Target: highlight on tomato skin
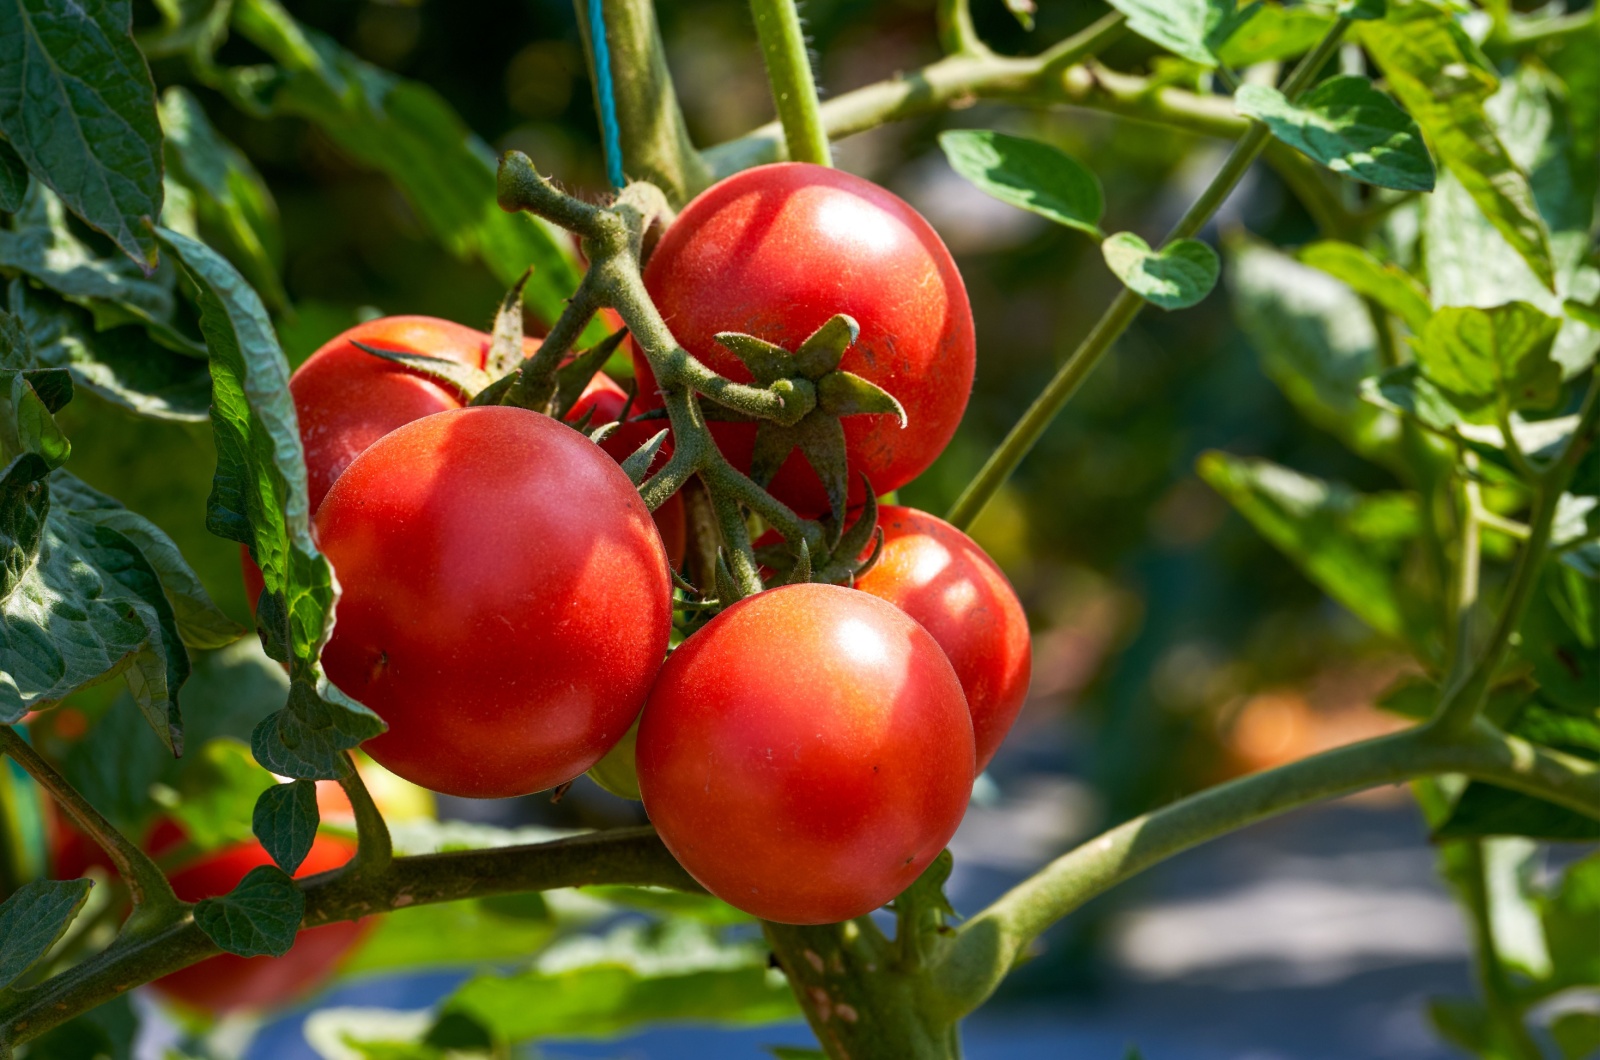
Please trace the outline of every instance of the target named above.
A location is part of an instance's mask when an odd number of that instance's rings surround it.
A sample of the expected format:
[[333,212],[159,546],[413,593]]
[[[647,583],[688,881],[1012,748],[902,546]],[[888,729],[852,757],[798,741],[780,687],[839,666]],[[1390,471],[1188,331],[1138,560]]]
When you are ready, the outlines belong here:
[[827,924],[866,914],[893,899],[944,849],[965,812],[976,770],[972,726],[957,675],[931,635],[897,608],[869,594],[837,586],[802,583],[769,590],[732,605],[680,646],[667,661],[640,719],[636,757],[642,800],[664,843],[685,869],[714,895],[759,918],[792,924]]
[[623,736],[637,715],[662,662],[670,636],[672,583],[661,537],[632,484],[611,457],[576,432],[536,412],[499,406],[458,409],[426,417],[391,432],[356,459],[330,491],[315,519],[316,538],[342,584],[334,630],[321,658],[333,684],[383,717],[390,730],[362,745],[372,758],[404,778],[440,793],[477,798],[507,797],[552,788],[583,773]]
[[[903,429],[892,415],[856,415],[843,418],[849,465],[851,507],[863,502],[861,474],[879,495],[903,486],[927,468],[951,440],[968,402],[975,366],[975,334],[970,304],[958,269],[940,237],[917,211],[885,188],[840,170],[804,163],[778,163],[748,169],[721,180],[688,204],[662,236],[643,272],[646,288],[677,341],[717,373],[743,383],[753,378],[744,364],[714,339],[721,332],[745,332],[792,351],[831,316],[848,313],[860,325],[859,337],[840,362],[839,369],[858,374],[900,400],[909,420]],[[817,516],[829,509],[822,483],[801,454],[793,452],[776,474],[768,490],[803,516]],[[751,467],[756,427],[749,423],[713,422],[710,430],[726,457],[742,471]],[[650,365],[635,343],[633,353],[641,409],[661,407]]]

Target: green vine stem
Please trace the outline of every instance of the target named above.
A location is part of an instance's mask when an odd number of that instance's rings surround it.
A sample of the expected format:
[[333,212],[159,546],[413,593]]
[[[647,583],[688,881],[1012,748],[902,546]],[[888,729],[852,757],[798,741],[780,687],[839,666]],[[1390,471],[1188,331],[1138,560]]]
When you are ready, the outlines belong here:
[[939,0],[936,9],[936,20],[941,48],[948,54],[981,56],[992,54],[978,34],[972,19],[969,0]]
[[33,748],[13,726],[0,726],[0,749],[20,765],[58,804],[80,830],[95,841],[107,854],[123,879],[127,881],[135,909],[130,927],[175,918],[185,906],[176,896],[164,874],[151,858],[104,817],[43,758]]
[[[605,0],[605,30],[615,69],[613,85],[627,172],[637,179],[647,180],[661,188],[675,205],[682,205],[712,182],[708,165],[694,147],[688,133],[669,70],[652,0]],[[594,28],[588,24],[586,2],[577,0],[574,4],[593,80],[593,48],[589,44]]]
[[[752,510],[796,546],[802,539],[814,557],[829,557],[822,525],[802,518],[728,463],[716,446],[699,405],[699,395],[748,416],[791,425],[815,408],[816,390],[807,380],[781,380],[771,388],[736,383],[714,372],[677,342],[645,289],[640,270],[640,251],[644,233],[666,205],[659,192],[643,182],[629,185],[610,208],[598,207],[567,196],[539,174],[525,154],[511,151],[502,158],[498,191],[500,205],[507,210],[525,209],[579,233],[591,265],[583,285],[592,295],[568,307],[567,313],[591,313],[601,306],[615,309],[651,365],[672,426],[674,450],[668,464],[640,485],[640,496],[653,510],[698,474],[708,490],[724,544],[730,553],[729,567],[743,593],[759,591],[760,584],[742,513],[735,520],[733,504]],[[531,360],[522,371],[533,372]]]
[[1511,647],[1511,643],[1531,602],[1551,541],[1556,513],[1561,497],[1584,455],[1594,443],[1600,419],[1600,369],[1593,373],[1581,407],[1577,424],[1559,456],[1543,471],[1534,471],[1535,501],[1528,523],[1528,536],[1519,553],[1494,629],[1483,651],[1465,675],[1447,685],[1435,720],[1446,731],[1461,731],[1470,727],[1478,716],[1494,678]]
[[[1143,307],[1144,299],[1124,287],[1087,335],[969,483],[945,517],[955,526],[966,529],[1035,445],[1042,434]],[[1213,179],[1163,241],[1162,247],[1197,234],[1242,178],[1272,137],[1267,125],[1253,120]],[[1341,17],[1307,58],[1303,59],[1282,89],[1290,101],[1303,92],[1334,53],[1350,21]]]
[[367,875],[383,873],[393,861],[392,841],[387,825],[357,769],[350,754],[346,752],[343,756],[343,765],[339,782],[351,804],[357,830],[358,848],[352,871]]
[[819,114],[819,100],[796,0],[751,0],[751,9],[775,105],[783,129],[789,159],[828,166],[832,164],[829,142]]
[[1466,732],[1452,735],[1430,724],[1339,748],[1217,786],[1120,825],[1063,855],[962,925],[935,972],[941,996],[964,1013],[984,1002],[1040,932],[1090,899],[1162,860],[1216,837],[1307,804],[1361,790],[1445,774],[1461,774],[1543,798],[1600,820],[1600,766],[1528,743],[1481,722]]
[[[626,828],[533,845],[396,858],[382,872],[368,873],[340,869],[298,881],[306,897],[305,928],[412,906],[604,883],[664,887],[695,892],[701,889],[674,860],[650,828]],[[220,952],[186,912],[151,931],[133,934],[126,931],[107,949],[59,975],[8,997],[0,1014],[0,1039],[14,1046],[34,1038],[121,993]]]
[[[1493,921],[1485,846],[1486,840],[1473,839],[1454,842],[1461,857],[1459,885],[1462,899],[1470,914],[1477,976],[1486,1006],[1494,1023],[1503,1031],[1514,1060],[1543,1060],[1544,1054],[1529,1032],[1502,959]],[[1446,850],[1445,857],[1449,859],[1451,852]]]

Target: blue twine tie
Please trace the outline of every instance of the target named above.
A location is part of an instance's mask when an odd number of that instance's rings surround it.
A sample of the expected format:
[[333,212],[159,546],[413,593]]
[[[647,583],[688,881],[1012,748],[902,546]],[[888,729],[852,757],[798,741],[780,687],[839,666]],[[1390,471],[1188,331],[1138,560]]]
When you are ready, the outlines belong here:
[[603,0],[589,0],[588,13],[595,64],[595,73],[602,131],[603,150],[609,182],[615,190],[622,188],[626,182],[623,166],[620,132],[605,23],[603,19]]

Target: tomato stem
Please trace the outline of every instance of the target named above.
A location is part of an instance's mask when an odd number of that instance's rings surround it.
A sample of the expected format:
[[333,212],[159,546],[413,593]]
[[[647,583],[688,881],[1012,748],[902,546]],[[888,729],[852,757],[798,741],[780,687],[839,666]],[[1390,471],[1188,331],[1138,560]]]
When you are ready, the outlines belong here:
[[[1124,287],[1095,325],[1009,432],[956,501],[945,518],[955,526],[967,530],[993,496],[1001,488],[1092,371],[1145,305],[1141,297]],[[1163,241],[1162,246],[1197,235],[1272,139],[1267,125],[1254,120],[1230,153],[1220,170]],[[1305,90],[1333,54],[1349,23],[1349,18],[1340,18],[1308,57],[1299,64],[1283,87],[1284,96],[1292,100]]]
[[803,30],[795,0],[751,0],[751,8],[774,102],[784,133],[789,160],[832,166],[831,150],[820,112],[820,103]]
[[151,858],[102,815],[11,726],[0,726],[0,750],[7,754],[50,794],[78,828],[96,842],[110,858],[117,871],[128,884],[137,917],[141,923],[169,919],[178,915],[185,905],[175,895],[167,878]]

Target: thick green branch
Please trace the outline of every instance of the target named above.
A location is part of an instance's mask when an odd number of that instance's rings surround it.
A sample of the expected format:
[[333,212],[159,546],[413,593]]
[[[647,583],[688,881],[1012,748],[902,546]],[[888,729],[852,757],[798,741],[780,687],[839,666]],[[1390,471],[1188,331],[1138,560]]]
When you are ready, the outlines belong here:
[[1264,819],[1323,799],[1427,776],[1462,774],[1543,798],[1600,820],[1600,766],[1538,747],[1480,723],[1458,738],[1429,725],[1343,747],[1211,788],[1116,827],[1059,858],[966,923],[936,972],[941,991],[958,1010],[966,1013],[983,1003],[1040,932],[1094,897],[1172,855]]
[[751,0],[751,9],[773,97],[790,159],[831,166],[830,141],[819,116],[819,101],[803,30],[795,0]]
[[[700,888],[676,862],[650,828],[628,828],[596,833],[529,846],[455,852],[394,859],[384,872],[370,873],[342,869],[308,878],[300,883],[307,897],[303,928],[420,905],[595,884],[651,885],[698,892]],[[220,951],[186,914],[152,932],[125,932],[109,949],[58,976],[15,995],[0,1016],[0,1039],[19,1045],[128,990],[209,957]]]

